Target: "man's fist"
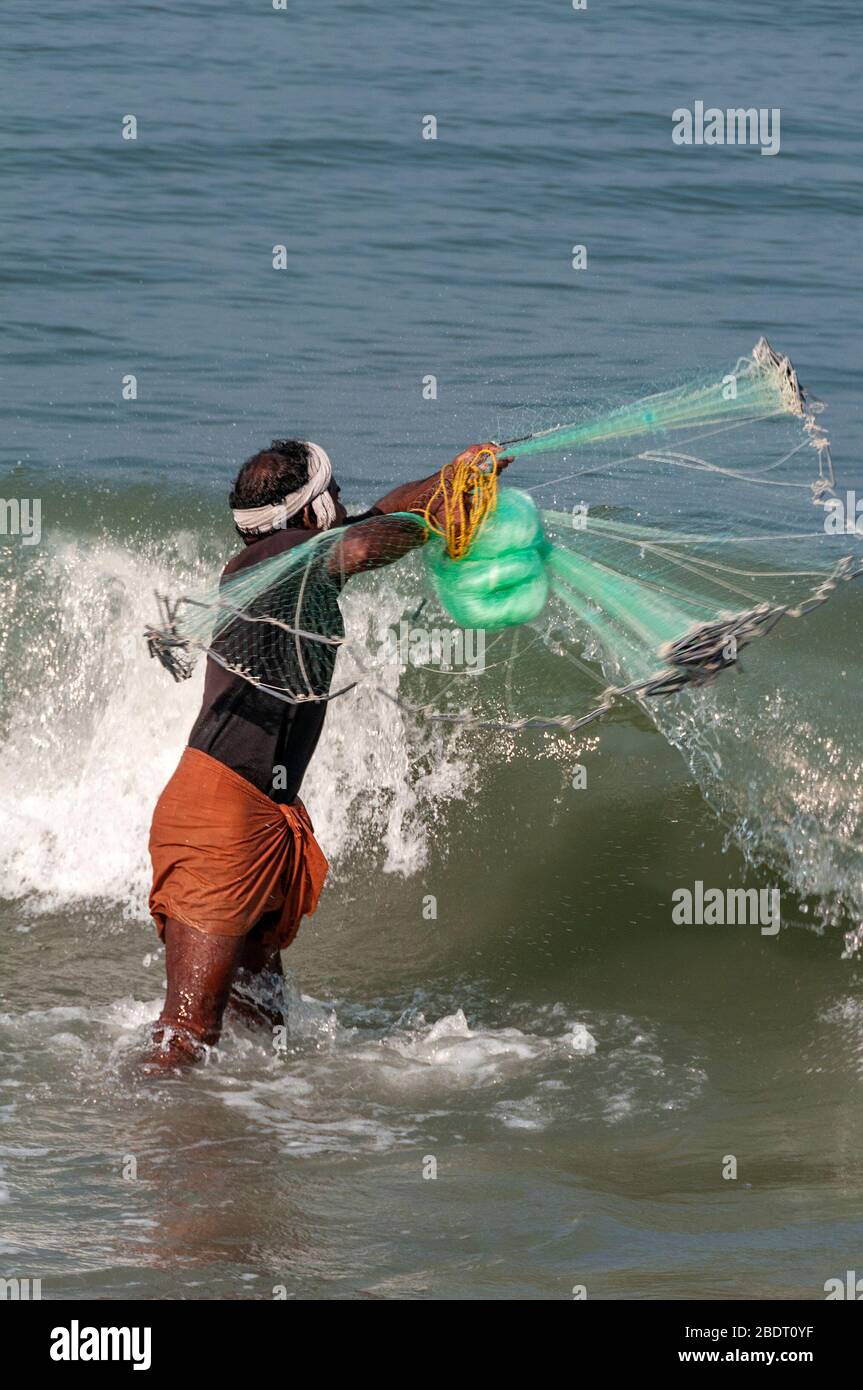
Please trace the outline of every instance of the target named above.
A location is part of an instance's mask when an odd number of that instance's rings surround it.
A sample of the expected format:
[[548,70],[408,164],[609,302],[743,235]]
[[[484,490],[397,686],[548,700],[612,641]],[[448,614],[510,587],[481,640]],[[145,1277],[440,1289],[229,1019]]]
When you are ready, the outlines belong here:
[[500,446],[493,441],[471,445],[457,455],[448,467],[453,468],[462,463],[476,461],[483,471],[489,471],[493,457],[497,459],[498,471],[503,471],[513,460],[512,456],[500,457],[497,452]]

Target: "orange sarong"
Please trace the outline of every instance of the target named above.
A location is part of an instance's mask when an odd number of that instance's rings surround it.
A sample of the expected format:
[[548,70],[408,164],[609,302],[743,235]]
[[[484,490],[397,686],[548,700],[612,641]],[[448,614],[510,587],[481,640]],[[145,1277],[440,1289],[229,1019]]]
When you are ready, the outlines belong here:
[[315,912],[329,865],[313,834],[313,826],[301,801],[285,805],[275,803],[239,774],[202,751],[187,747],[177,768],[156,803],[149,843],[154,878],[148,904],[161,938],[169,917],[211,934],[233,937],[246,935],[266,913],[280,913],[271,932],[273,944],[284,950],[297,934],[302,916]]

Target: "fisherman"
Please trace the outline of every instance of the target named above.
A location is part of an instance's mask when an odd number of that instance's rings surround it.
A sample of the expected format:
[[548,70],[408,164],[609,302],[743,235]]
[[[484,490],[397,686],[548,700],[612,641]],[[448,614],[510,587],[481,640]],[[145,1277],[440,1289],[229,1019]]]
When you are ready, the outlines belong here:
[[[166,949],[167,994],[144,1064],[148,1073],[174,1070],[199,1061],[218,1040],[225,1011],[251,1025],[271,1028],[285,1023],[285,993],[280,954],[294,939],[303,916],[315,912],[328,866],[298,792],[321,734],[327,711],[326,698],[290,703],[277,699],[208,658],[202,706],[178,766],[156,804],[150,835],[153,882],[148,905]],[[312,442],[285,439],[248,459],[240,470],[228,502],[245,548],[226,564],[223,580],[333,528],[345,528],[337,547],[337,579],[326,587],[331,595],[352,575],[386,565],[424,541],[425,527],[391,519],[377,527],[355,524],[395,513],[424,513],[449,472],[495,445],[471,446],[441,473],[397,487],[362,515],[348,518],[326,451]]]

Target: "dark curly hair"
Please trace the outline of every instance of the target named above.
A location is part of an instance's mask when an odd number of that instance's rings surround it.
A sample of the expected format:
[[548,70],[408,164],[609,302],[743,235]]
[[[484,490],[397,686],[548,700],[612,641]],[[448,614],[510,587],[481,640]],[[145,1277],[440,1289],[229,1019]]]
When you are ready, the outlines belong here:
[[[280,503],[285,497],[301,488],[308,480],[309,456],[305,443],[298,440],[273,440],[269,449],[263,450],[246,460],[240,469],[229,497],[229,506],[233,509],[251,508]],[[286,522],[287,527],[302,527],[304,523],[302,513]],[[247,535],[240,528],[235,527],[241,536]]]

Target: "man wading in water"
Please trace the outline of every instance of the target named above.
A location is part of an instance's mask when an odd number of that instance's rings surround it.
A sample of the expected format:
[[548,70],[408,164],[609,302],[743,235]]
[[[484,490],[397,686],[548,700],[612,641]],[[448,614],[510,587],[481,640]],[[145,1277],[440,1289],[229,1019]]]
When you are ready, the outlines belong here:
[[[292,704],[276,699],[208,658],[202,706],[179,765],[157,802],[149,838],[154,880],[148,904],[166,948],[167,994],[144,1065],[148,1071],[169,1070],[198,1061],[219,1038],[226,1008],[247,1023],[271,1027],[285,1022],[281,953],[295,937],[302,917],[315,911],[328,867],[298,792],[321,734],[328,703],[322,699]],[[326,587],[332,596],[350,575],[387,565],[426,539],[422,526],[394,521],[350,530],[354,523],[399,512],[424,512],[441,482],[442,474],[395,488],[364,515],[348,519],[326,452],[314,443],[280,440],[242,465],[229,501],[245,549],[226,564],[224,578],[271,558],[332,527],[343,527],[335,570]],[[473,446],[444,470],[445,477],[459,462],[490,446]],[[333,598],[334,624],[341,624]]]

